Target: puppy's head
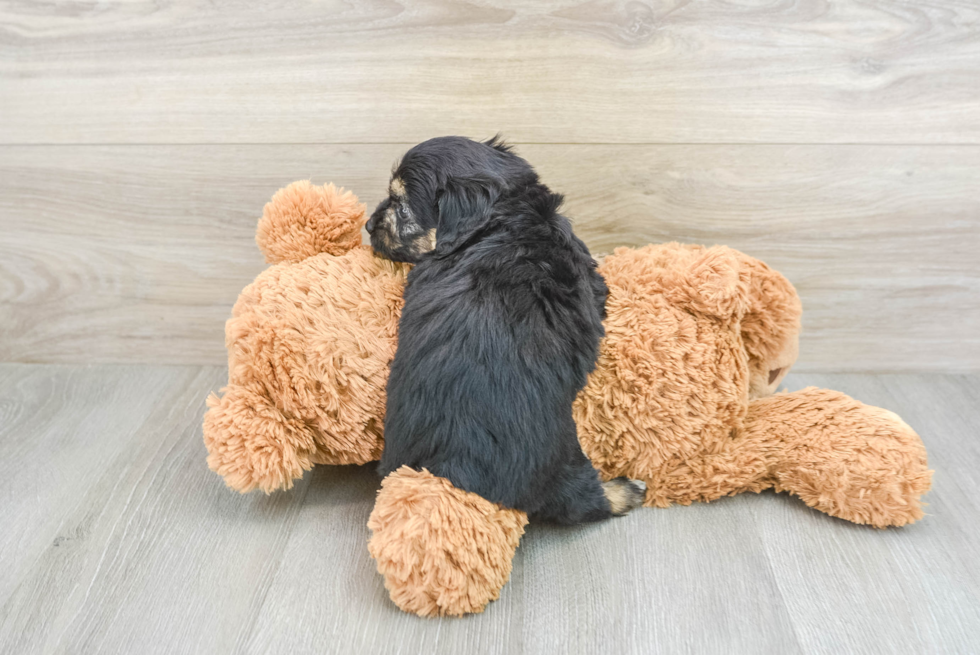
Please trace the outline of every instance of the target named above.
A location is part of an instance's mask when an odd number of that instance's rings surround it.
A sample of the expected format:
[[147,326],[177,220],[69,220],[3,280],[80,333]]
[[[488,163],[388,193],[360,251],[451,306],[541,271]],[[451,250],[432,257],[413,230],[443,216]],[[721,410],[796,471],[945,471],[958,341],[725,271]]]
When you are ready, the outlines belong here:
[[389,184],[388,197],[380,203],[366,225],[374,251],[392,260],[414,263],[443,244],[458,243],[488,220],[493,204],[499,196],[515,188],[536,183],[538,179],[532,167],[496,138],[483,142],[453,136],[435,138],[422,143],[409,150],[394,170]]

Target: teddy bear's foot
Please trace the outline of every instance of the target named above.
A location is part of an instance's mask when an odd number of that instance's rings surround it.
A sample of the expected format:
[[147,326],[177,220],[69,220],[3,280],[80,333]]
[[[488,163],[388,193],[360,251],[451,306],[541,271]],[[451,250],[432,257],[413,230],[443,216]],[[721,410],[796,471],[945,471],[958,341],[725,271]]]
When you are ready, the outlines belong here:
[[926,451],[919,436],[893,412],[861,403],[840,392],[814,388],[780,394],[751,403],[745,429],[775,449],[772,472],[776,490],[796,494],[808,505],[833,516],[881,528],[911,523],[923,517],[921,497],[930,489],[932,471],[928,469]]
[[242,493],[257,489],[269,493],[275,490],[291,488],[294,480],[312,467],[315,448],[312,431],[303,422],[287,418],[275,407],[268,405],[267,396],[233,384],[226,389],[222,398],[211,393],[207,401],[209,409],[205,415],[203,429],[204,439],[209,453],[207,461],[210,468],[222,476],[229,487]]
[[368,524],[371,534],[369,550],[383,576],[392,601],[402,610],[424,616],[459,616],[483,611],[487,603],[498,598],[500,591],[509,578],[514,554],[528,519],[522,511],[502,508],[475,494],[457,489],[447,480],[436,477],[425,470],[419,472],[404,466],[384,479]]

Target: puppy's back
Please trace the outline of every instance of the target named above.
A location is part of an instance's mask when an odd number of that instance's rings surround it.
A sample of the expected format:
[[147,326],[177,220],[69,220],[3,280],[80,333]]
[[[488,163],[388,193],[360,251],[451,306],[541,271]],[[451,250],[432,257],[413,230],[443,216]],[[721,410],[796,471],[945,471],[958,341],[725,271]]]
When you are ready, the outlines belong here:
[[409,275],[399,333],[399,345],[389,380],[386,443],[380,467],[383,475],[405,464],[448,478],[455,485],[493,501],[533,513],[547,495],[552,477],[569,461],[582,459],[570,407],[594,365],[601,336],[606,289],[584,244],[573,234],[569,221],[558,213],[561,197],[536,184],[517,195],[498,201],[478,238],[462,248],[423,259]]

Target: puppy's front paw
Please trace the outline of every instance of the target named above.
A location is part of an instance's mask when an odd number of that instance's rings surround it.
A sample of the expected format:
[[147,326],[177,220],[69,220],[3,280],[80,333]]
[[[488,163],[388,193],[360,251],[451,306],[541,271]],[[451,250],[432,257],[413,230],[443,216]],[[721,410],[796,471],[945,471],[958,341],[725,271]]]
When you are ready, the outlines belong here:
[[632,481],[625,477],[619,477],[603,483],[603,491],[610,504],[612,515],[621,516],[642,505],[644,498],[645,484],[637,481]]

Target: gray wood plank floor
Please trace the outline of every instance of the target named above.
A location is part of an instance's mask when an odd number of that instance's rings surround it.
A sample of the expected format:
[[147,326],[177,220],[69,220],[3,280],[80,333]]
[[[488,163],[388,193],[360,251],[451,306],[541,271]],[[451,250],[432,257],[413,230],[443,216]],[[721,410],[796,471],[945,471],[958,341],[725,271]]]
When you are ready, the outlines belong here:
[[924,436],[936,474],[926,520],[904,529],[877,531],[827,517],[782,494],[744,495],[705,505],[641,511],[601,525],[571,529],[531,526],[518,551],[511,583],[484,614],[460,620],[424,620],[401,613],[390,603],[366,550],[366,521],[379,483],[370,467],[319,467],[291,491],[271,496],[234,494],[206,468],[200,426],[206,392],[223,384],[226,372],[220,367],[2,365],[0,374],[0,653],[389,653],[916,652],[977,652],[980,648],[980,504],[979,375],[791,375],[790,389],[812,384],[836,388],[899,413]]

